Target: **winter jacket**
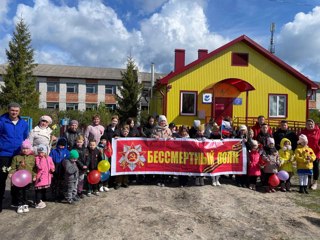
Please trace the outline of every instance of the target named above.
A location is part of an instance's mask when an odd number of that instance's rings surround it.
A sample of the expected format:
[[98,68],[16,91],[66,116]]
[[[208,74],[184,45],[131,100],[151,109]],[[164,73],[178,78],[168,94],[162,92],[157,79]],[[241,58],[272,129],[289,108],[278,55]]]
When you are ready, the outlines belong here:
[[36,160],[37,173],[36,177],[35,188],[44,187],[48,187],[51,185],[52,175],[52,174],[55,170],[54,164],[52,159],[50,156],[46,156],[40,157],[42,156],[36,156],[35,162]]
[[281,142],[280,143],[280,147],[281,147],[279,151],[279,156],[281,164],[279,169],[282,170],[289,172],[293,172],[293,167],[292,163],[294,160],[294,154],[293,150],[283,150],[284,144],[287,141],[291,143],[291,141],[290,140],[286,138],[282,138]]
[[294,131],[288,130],[283,130],[280,128],[272,135],[274,136],[275,144],[276,149],[279,150],[282,148],[280,145],[281,140],[284,138],[286,138],[290,140],[291,142],[292,150],[294,151],[296,149],[297,145],[298,138]]
[[11,169],[9,172],[9,174],[13,174],[15,172],[19,170],[27,170],[32,174],[32,178],[36,176],[37,170],[36,171],[35,156],[33,155],[15,155],[13,159],[11,165]]
[[12,157],[19,154],[21,145],[24,140],[28,137],[28,127],[27,122],[22,119],[19,116],[19,119],[16,125],[12,123],[8,113],[1,115],[0,120],[0,157]]
[[[253,130],[254,134],[253,138],[256,140],[258,140],[257,138],[260,132],[261,128],[260,124],[257,122],[256,123],[251,129]],[[271,137],[272,135],[272,130],[269,126],[268,131],[268,133]]]
[[[38,126],[36,126],[30,133],[28,139],[30,140],[31,144],[33,147],[33,152],[36,153],[37,153],[37,147],[41,144],[45,145],[47,148],[49,152],[50,150],[50,145],[51,135],[52,131],[50,127],[45,128],[43,129]],[[49,154],[49,153],[50,152],[46,153]]]
[[319,145],[320,141],[320,130],[316,125],[315,128],[310,130],[306,129],[306,128],[301,131],[301,134],[303,134],[307,136],[308,141],[308,145],[313,151],[316,156],[316,158],[320,158],[320,149]]
[[134,126],[132,129],[131,126],[129,132],[128,136],[131,137],[140,137],[140,133],[137,127]]
[[95,140],[97,144],[100,142],[100,139],[103,134],[104,134],[105,128],[101,125],[93,126],[95,125],[90,125],[86,128],[84,136],[85,138],[85,146],[88,146],[89,141],[93,139]]
[[161,127],[158,125],[156,125],[153,130],[152,135],[153,138],[157,138],[156,137],[163,139],[168,139],[172,138],[172,133],[170,129],[166,126],[167,127]]
[[74,132],[75,131],[73,131],[69,128],[63,135],[64,138],[67,139],[68,150],[70,150],[75,147],[77,136],[78,138],[81,134],[82,136],[81,131],[78,130]]
[[65,145],[65,148],[59,148],[59,144],[63,141],[66,146],[66,139],[64,138],[59,138],[57,142],[57,146],[56,149],[52,149],[51,153],[50,151],[50,156],[52,159],[54,163],[55,167],[55,174],[53,175],[57,176],[62,177],[63,175],[62,161],[65,159],[68,159],[70,154]]
[[267,140],[268,138],[272,138],[272,136],[269,132],[265,133],[259,132],[259,133],[256,138],[257,141],[264,147],[268,146],[267,145]]
[[154,127],[154,125],[150,125],[148,122],[142,129],[142,133],[141,133],[143,137],[145,137],[150,138]]
[[77,165],[79,170],[81,171],[85,171],[87,170],[83,168],[84,166],[88,167],[89,163],[90,162],[86,162],[85,155],[86,149],[84,146],[81,148],[77,148],[79,147],[72,148],[78,151],[79,155],[79,157],[77,161],[76,162]]
[[93,150],[87,148],[85,154],[85,162],[88,163],[89,163],[88,168],[90,171],[93,170],[97,170],[98,163],[102,160],[101,154],[97,147]]
[[111,125],[112,124],[108,125],[106,129],[105,130],[103,135],[107,137],[106,138],[111,144],[112,142],[112,138],[119,136],[120,136],[120,129],[119,131],[118,127],[115,127],[113,130]]
[[251,176],[260,176],[261,174],[260,165],[261,161],[261,157],[260,156],[259,151],[250,151],[248,157],[249,158],[248,165],[248,175]]
[[[309,170],[313,169],[313,162],[316,158],[316,156],[311,148],[307,146],[301,146],[300,143],[295,151],[295,160],[297,163],[297,169],[300,170],[304,169],[305,170]],[[306,158],[308,156],[312,157],[309,163]]]
[[63,160],[62,164],[64,168],[64,181],[67,182],[76,182],[79,176],[79,170],[76,163],[78,161],[72,161],[68,159],[64,159],[66,160]]

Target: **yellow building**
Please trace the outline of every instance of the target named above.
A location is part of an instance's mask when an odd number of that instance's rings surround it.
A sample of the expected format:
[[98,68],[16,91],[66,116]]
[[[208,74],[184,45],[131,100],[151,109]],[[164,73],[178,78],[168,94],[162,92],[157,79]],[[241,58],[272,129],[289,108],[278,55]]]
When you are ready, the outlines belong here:
[[242,123],[247,123],[261,115],[265,116],[268,121],[278,121],[284,119],[291,121],[305,121],[308,117],[308,100],[318,87],[315,83],[249,38],[244,35],[209,53],[203,49],[198,50],[198,59],[185,66],[185,51],[181,49],[175,49],[175,69],[165,77],[158,80],[152,99],[151,108],[151,113],[165,114],[169,122],[174,122],[179,125],[183,124],[192,125],[194,119],[200,119],[203,123],[212,118],[218,120],[228,116],[235,120],[242,119]]

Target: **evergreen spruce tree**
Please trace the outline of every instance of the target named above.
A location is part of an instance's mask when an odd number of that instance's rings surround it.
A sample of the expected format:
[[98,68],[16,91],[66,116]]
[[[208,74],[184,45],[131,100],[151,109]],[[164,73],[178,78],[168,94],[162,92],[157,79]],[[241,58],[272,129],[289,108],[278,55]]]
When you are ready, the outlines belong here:
[[121,73],[122,77],[122,85],[119,89],[120,93],[119,96],[117,93],[116,97],[118,105],[117,110],[120,116],[120,121],[123,122],[129,117],[135,118],[138,116],[140,100],[141,100],[141,95],[143,87],[142,83],[138,83],[138,71],[133,59],[130,56],[127,61],[127,66],[126,71]]
[[30,109],[39,108],[39,94],[36,90],[36,79],[33,75],[33,69],[37,66],[34,62],[34,51],[31,45],[31,35],[26,24],[24,23],[23,19],[20,19],[15,28],[12,39],[9,43],[9,50],[6,49],[8,64],[6,68],[6,72],[3,76],[4,86],[1,87],[0,99],[0,103],[1,107],[6,107],[8,103],[12,102],[12,101],[20,103],[24,107]]

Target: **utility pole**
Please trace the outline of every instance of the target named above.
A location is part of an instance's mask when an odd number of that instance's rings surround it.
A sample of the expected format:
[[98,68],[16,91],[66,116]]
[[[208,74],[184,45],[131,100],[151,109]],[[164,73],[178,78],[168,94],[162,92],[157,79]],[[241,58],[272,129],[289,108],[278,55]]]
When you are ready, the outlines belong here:
[[271,36],[270,41],[270,46],[269,50],[271,54],[274,54],[275,52],[275,48],[274,37],[275,27],[275,23],[272,23],[270,27]]

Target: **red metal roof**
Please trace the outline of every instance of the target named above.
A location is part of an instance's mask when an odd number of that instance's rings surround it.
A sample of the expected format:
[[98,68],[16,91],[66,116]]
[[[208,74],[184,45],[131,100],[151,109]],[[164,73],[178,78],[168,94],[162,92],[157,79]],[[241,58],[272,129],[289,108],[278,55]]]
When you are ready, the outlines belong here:
[[230,79],[226,79],[219,82],[220,83],[227,83],[235,87],[241,92],[255,90],[255,89],[252,85],[247,82],[240,79],[232,78],[228,78]]
[[283,61],[279,58],[272,54],[264,48],[251,39],[245,35],[239,37],[217,49],[209,53],[205,56],[200,59],[196,60],[174,72],[171,72],[166,76],[159,81],[160,84],[164,85],[168,84],[168,81],[174,77],[193,67],[209,58],[214,56],[224,50],[240,42],[242,42],[246,44],[280,67],[285,71],[292,75],[298,79],[302,82],[306,84],[309,89],[318,89],[319,87],[315,83],[305,76]]

